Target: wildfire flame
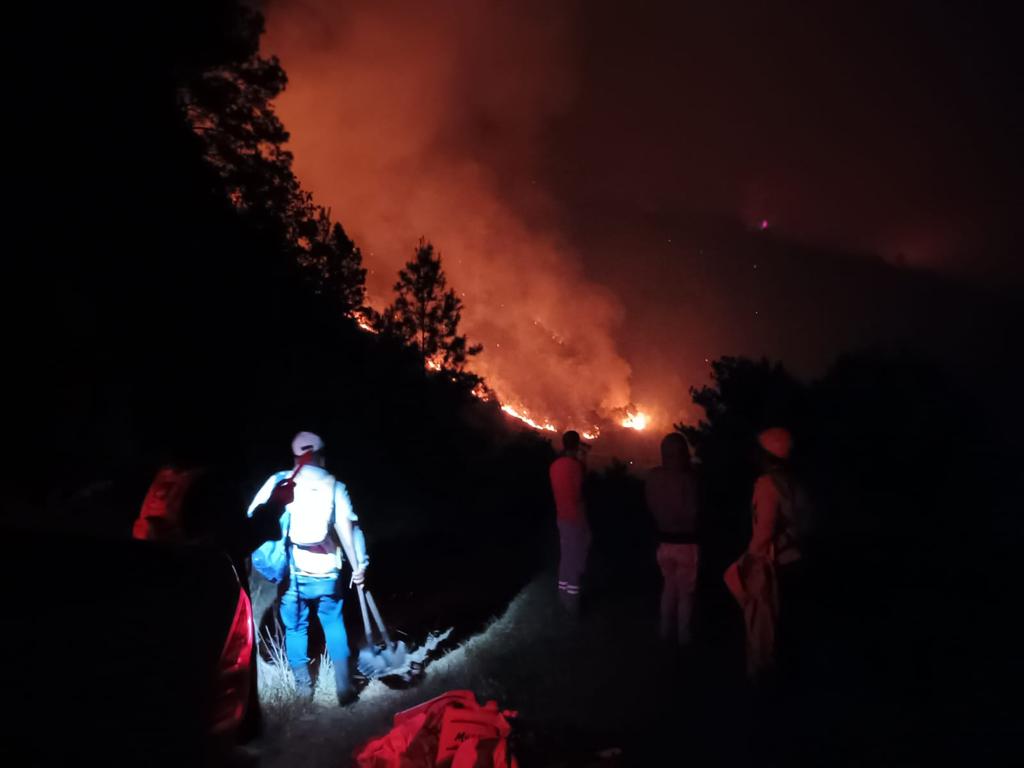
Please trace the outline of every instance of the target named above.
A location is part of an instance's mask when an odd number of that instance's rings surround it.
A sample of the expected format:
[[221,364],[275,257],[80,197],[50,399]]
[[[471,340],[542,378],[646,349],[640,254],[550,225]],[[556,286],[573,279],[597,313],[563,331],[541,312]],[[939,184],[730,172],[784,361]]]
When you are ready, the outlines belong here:
[[[538,421],[531,416],[526,408],[520,408],[507,404],[502,404],[501,410],[514,418],[539,431],[552,432],[558,432],[562,430],[551,421],[547,419],[542,421]],[[600,428],[595,425],[588,429],[580,432],[582,438],[589,441],[597,440],[600,436]]]
[[649,426],[650,420],[649,416],[641,411],[636,410],[630,413],[620,422],[623,427],[638,431],[642,431]]
[[536,429],[542,431],[557,432],[558,428],[548,420],[543,423],[540,423],[531,418],[525,410],[521,411],[510,405],[505,404],[500,407],[502,411]]
[[355,311],[349,314],[349,315],[356,323],[359,328],[364,331],[370,333],[375,334],[379,333],[378,329],[374,327],[367,316],[363,312]]
[[473,396],[484,402],[489,402],[491,399],[491,394],[487,387],[482,382],[476,384],[472,391]]
[[[514,406],[510,404],[501,404],[501,411],[536,430],[544,432],[559,432],[560,428],[549,419],[538,420],[531,415],[529,410],[523,406]],[[631,407],[621,421],[621,426],[639,431],[644,430],[649,424],[650,420],[648,415]],[[380,333],[363,313],[355,312],[350,315],[361,330],[375,334]],[[495,396],[482,382],[474,387],[471,393],[481,401],[488,402]],[[585,440],[593,441],[600,437],[601,431],[597,425],[593,425],[588,428],[579,430],[581,437]],[[425,365],[428,370],[436,372],[441,371],[443,367],[440,355],[425,360]]]

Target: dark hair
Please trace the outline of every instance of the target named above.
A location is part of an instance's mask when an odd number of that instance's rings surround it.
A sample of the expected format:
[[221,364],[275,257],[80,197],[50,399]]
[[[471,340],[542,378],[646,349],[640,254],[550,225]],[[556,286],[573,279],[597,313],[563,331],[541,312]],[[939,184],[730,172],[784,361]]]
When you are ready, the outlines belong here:
[[562,438],[563,449],[568,452],[577,450],[580,446],[580,435],[575,431],[567,431]]
[[678,432],[672,432],[664,437],[660,445],[663,464],[669,464],[673,459],[677,460],[682,468],[691,468],[691,460],[688,443],[683,435]]

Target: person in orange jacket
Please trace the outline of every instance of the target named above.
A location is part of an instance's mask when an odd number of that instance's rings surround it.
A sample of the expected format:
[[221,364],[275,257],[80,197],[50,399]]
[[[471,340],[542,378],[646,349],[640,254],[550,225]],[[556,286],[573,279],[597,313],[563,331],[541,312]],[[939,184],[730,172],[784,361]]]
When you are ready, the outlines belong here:
[[174,463],[166,463],[159,468],[154,477],[143,501],[138,518],[134,522],[132,532],[133,538],[142,540],[176,542],[181,543],[185,541],[184,523],[182,509],[187,492],[193,484],[197,474],[196,470],[184,468]]
[[793,445],[792,435],[786,429],[775,427],[762,432],[757,436],[762,453],[762,472],[755,483],[752,501],[752,536],[746,552],[727,579],[744,608],[747,633],[748,671],[755,677],[775,664],[781,631],[790,631],[791,611],[782,607],[794,600],[799,590],[799,577],[802,554],[803,511],[806,507],[804,492],[795,479],[789,463]]
[[[285,483],[275,487],[268,500],[250,517],[246,517],[233,490],[234,483],[230,473],[212,466],[203,466],[195,458],[179,454],[161,464],[152,480],[132,529],[132,538],[174,544],[196,544],[210,546],[223,550],[232,562],[244,591],[251,596],[251,587],[248,576],[248,560],[251,553],[264,542],[281,536],[279,520],[285,506],[293,500],[293,487]],[[257,654],[251,656],[249,695],[246,713],[238,734],[243,743],[262,733],[262,713],[258,695]]]
[[802,554],[800,549],[801,527],[797,512],[801,502],[802,491],[796,482],[789,464],[793,441],[789,432],[782,428],[771,428],[760,433],[758,441],[762,451],[763,471],[755,483],[752,502],[753,528],[748,552],[769,557],[777,568],[784,568],[794,564],[801,559]]
[[141,540],[183,544],[187,543],[212,545],[226,550],[241,574],[245,572],[244,563],[252,552],[265,541],[281,537],[279,519],[284,507],[292,501],[293,487],[287,483],[275,488],[267,501],[248,518],[233,509],[231,494],[225,491],[228,480],[223,471],[211,466],[205,467],[194,462],[177,460],[164,462],[158,469],[150,485],[132,529],[132,537]]

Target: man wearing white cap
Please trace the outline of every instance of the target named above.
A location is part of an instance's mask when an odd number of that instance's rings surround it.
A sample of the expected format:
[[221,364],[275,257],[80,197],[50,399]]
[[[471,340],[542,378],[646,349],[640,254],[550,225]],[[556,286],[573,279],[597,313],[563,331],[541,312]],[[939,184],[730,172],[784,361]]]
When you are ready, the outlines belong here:
[[353,568],[352,582],[363,584],[369,561],[363,535],[344,484],[324,469],[323,440],[312,432],[299,432],[291,443],[296,466],[292,472],[277,473],[268,479],[252,501],[250,512],[275,495],[285,495],[287,502],[282,520],[282,530],[288,554],[289,581],[280,606],[281,618],[284,625],[287,657],[295,677],[299,695],[307,700],[312,698],[312,682],[308,667],[308,625],[310,610],[315,609],[324,632],[328,651],[333,663],[337,693],[340,703],[347,703],[354,698],[350,680],[348,641],[342,616],[344,582],[340,578],[345,557]]

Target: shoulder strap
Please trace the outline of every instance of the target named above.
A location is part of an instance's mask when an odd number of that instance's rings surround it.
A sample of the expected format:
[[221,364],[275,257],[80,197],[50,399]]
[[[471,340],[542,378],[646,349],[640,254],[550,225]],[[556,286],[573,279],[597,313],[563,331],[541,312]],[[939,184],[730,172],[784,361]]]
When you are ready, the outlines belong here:
[[336,502],[337,486],[338,482],[336,477],[335,477],[331,487],[331,512],[329,520],[329,527],[333,527],[336,523]]
[[334,539],[336,543],[336,556],[339,569],[343,568],[344,560],[343,547],[337,530],[336,509],[337,487],[338,481],[336,476],[332,485],[331,500],[331,513],[328,526],[328,536]]
[[[290,534],[291,512],[286,512],[287,518],[286,524],[283,530],[283,543],[285,551],[285,559],[288,567],[287,571],[290,579],[294,580],[295,576],[294,571],[294,565],[291,546]],[[282,473],[287,476],[288,473]]]

